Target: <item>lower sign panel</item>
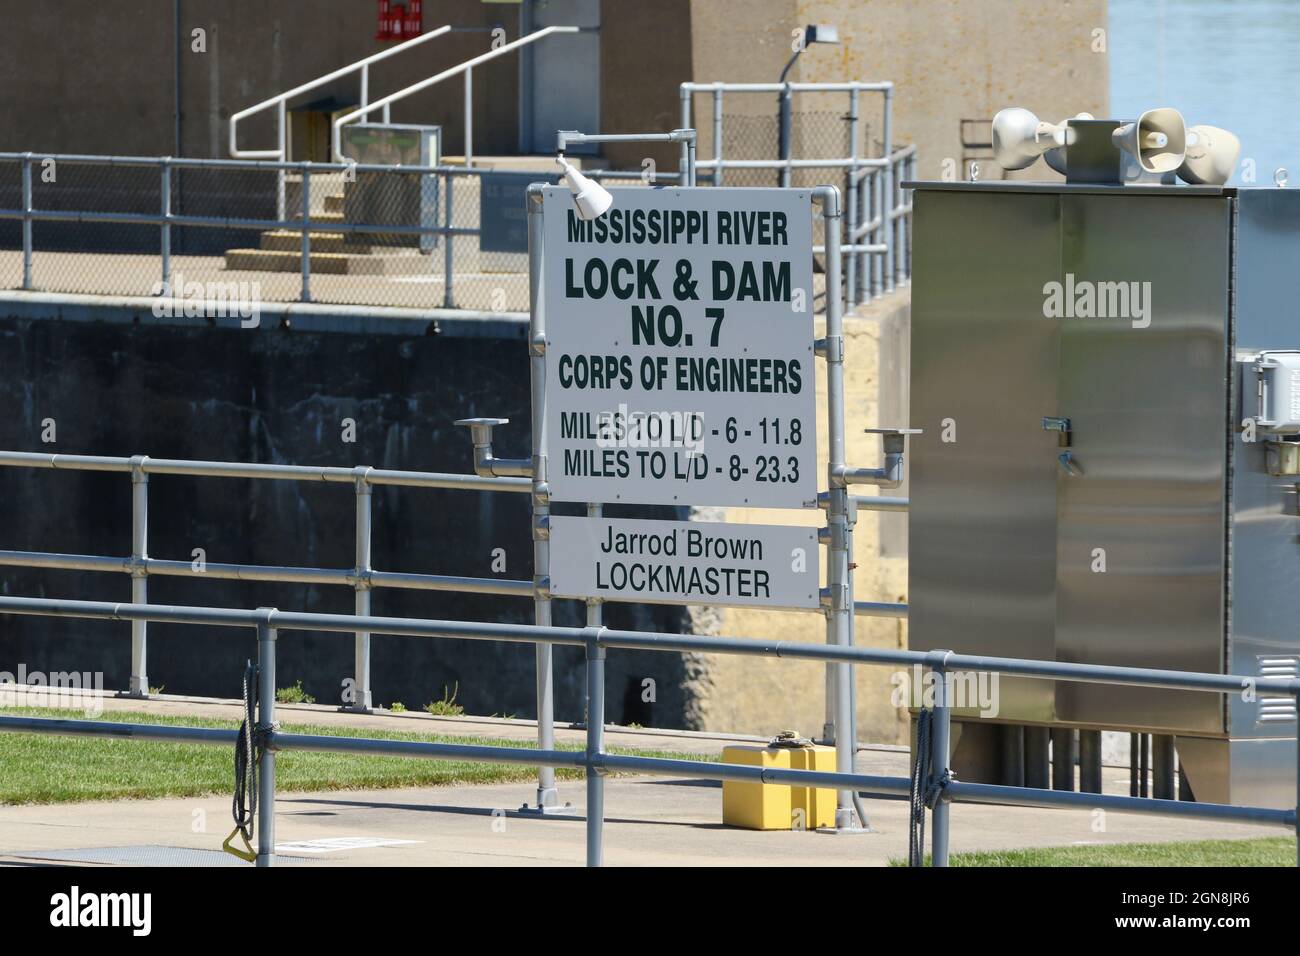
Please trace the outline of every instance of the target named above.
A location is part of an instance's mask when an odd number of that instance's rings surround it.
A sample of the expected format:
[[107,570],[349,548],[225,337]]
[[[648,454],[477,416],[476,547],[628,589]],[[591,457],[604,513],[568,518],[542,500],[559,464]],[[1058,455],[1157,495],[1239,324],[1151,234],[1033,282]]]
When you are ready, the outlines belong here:
[[815,609],[819,607],[819,553],[816,528],[695,522],[553,516],[549,519],[552,551],[550,593],[555,597],[708,605],[746,605]]

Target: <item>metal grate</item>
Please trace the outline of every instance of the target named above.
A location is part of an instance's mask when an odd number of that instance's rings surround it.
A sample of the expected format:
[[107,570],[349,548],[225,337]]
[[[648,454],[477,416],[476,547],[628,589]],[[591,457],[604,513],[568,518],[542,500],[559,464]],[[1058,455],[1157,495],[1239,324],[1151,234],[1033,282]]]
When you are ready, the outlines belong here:
[[[1259,701],[1257,724],[1296,723],[1298,714],[1296,699],[1291,697],[1270,697],[1260,696]],[[1294,679],[1300,676],[1300,658],[1293,656],[1262,656],[1257,657],[1260,677]]]

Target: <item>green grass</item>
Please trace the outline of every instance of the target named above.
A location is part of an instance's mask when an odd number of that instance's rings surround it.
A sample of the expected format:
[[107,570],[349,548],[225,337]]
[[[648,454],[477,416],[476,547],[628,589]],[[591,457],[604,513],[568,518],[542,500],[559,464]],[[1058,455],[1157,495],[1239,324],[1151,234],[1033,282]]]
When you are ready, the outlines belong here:
[[[169,797],[193,797],[230,793],[233,786],[233,745],[187,744],[153,741],[0,732],[0,805]],[[536,767],[413,758],[306,752],[284,752],[277,755],[277,789],[281,791],[315,791],[497,783],[529,780],[536,776]],[[528,746],[528,742],[306,724],[283,723],[285,732],[435,742]],[[238,721],[188,716],[166,716],[135,712],[109,712],[97,718],[110,721],[237,729]],[[87,719],[81,713],[50,709],[23,708],[4,711],[6,715]],[[682,759],[711,759],[673,752],[611,748],[609,752]],[[581,770],[559,768],[556,772],[560,780],[582,779]],[[580,744],[558,744],[556,749],[582,751]]]
[[[951,854],[950,865],[956,867],[1137,867],[1150,866],[1199,867],[1293,867],[1296,863],[1296,841],[1288,836],[1255,839],[1159,843],[1110,844]],[[892,859],[891,866],[906,866],[906,859]]]

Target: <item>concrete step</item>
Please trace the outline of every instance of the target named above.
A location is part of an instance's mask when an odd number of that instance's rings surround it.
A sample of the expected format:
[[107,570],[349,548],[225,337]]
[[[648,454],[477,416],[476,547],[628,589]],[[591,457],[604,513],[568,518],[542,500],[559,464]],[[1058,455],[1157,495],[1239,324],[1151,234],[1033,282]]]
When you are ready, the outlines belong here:
[[[318,252],[313,249],[309,259],[312,273],[343,275],[362,275],[377,276],[428,273],[430,259],[413,250],[378,253],[358,252]],[[267,249],[231,249],[225,253],[225,266],[227,270],[297,273],[301,271],[301,255],[295,251]]]
[[341,213],[343,211],[344,195],[341,193],[337,194],[331,194],[326,196],[324,202],[324,209],[328,212],[337,212]]
[[[369,252],[370,248],[349,243],[344,233],[338,232],[313,232],[309,233],[312,252],[330,253]],[[301,233],[291,230],[272,230],[261,233],[260,248],[264,250],[297,252],[301,250]]]

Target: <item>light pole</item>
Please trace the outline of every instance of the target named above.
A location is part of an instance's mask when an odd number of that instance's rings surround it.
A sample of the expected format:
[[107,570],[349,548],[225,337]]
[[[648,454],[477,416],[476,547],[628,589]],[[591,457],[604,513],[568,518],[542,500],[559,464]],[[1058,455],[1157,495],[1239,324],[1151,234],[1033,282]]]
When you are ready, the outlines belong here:
[[[815,43],[835,44],[839,42],[837,26],[827,24],[811,24],[805,26],[802,41],[797,43],[793,54],[780,74],[779,83],[784,86],[779,95],[779,143],[778,155],[780,160],[787,163],[791,156],[791,132],[792,118],[791,91],[787,85],[787,75],[804,49],[810,44]],[[786,165],[779,170],[778,185],[785,187],[790,186],[790,167]]]

